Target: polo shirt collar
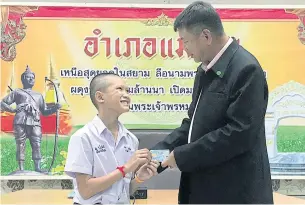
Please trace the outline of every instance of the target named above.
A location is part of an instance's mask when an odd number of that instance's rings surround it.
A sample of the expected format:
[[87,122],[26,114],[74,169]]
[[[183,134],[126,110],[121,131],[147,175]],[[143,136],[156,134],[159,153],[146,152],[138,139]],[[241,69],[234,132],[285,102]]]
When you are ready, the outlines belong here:
[[[97,130],[99,134],[99,135],[103,135],[102,134],[107,128],[103,122],[98,116],[97,114],[93,119],[92,122],[95,127]],[[126,137],[128,132],[127,130],[119,120],[119,131],[118,136],[125,137]]]
[[[222,79],[226,71],[230,61],[234,54],[237,50],[239,46],[239,44],[235,38],[233,37],[231,37],[231,41],[233,42],[228,41],[226,45],[224,47],[220,52],[221,55],[217,55],[209,65],[205,67],[208,71],[210,69],[214,71],[216,75],[220,77]],[[203,64],[201,64],[202,69],[205,70]]]
[[232,42],[220,57],[211,68],[215,73],[215,74],[221,78],[223,78],[224,75],[231,60],[236,51],[238,50],[239,46],[239,45],[235,38],[231,38],[234,40]]

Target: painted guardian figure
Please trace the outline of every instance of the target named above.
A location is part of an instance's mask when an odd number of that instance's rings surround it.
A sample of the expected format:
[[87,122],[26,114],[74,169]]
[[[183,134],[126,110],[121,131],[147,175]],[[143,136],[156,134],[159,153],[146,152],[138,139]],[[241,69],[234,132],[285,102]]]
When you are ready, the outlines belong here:
[[[32,90],[35,83],[35,73],[31,71],[27,65],[25,72],[21,76],[21,80],[23,85],[23,89],[17,89],[13,90],[6,96],[2,99],[1,104],[1,109],[11,113],[15,113],[13,126],[14,130],[14,134],[16,142],[16,159],[18,163],[20,172],[24,170],[25,155],[25,151],[26,139],[30,140],[32,151],[32,159],[34,162],[35,172],[42,172],[41,167],[41,159],[42,159],[40,146],[42,137],[42,131],[40,117],[41,114],[46,116],[54,113],[61,108],[61,104],[56,104],[51,107],[47,107],[44,100],[42,94]],[[16,102],[16,109],[12,108],[10,105]]]

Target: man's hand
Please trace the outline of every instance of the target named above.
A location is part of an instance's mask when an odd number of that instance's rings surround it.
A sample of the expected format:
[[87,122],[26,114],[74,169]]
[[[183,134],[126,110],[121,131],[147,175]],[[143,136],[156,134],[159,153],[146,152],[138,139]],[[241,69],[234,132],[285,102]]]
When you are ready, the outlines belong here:
[[138,170],[136,174],[138,178],[142,181],[145,181],[158,174],[157,169],[159,166],[160,165],[158,161],[154,160],[151,161],[141,166],[139,170]]
[[172,151],[166,160],[163,161],[161,165],[163,167],[167,167],[167,166],[171,168],[176,168],[177,166],[176,161],[174,156],[174,152]]

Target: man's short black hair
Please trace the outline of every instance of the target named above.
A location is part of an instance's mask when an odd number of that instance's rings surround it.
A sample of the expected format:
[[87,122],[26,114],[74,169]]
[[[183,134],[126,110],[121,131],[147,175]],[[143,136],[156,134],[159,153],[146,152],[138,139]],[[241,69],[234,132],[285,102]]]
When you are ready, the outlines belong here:
[[195,1],[186,8],[179,14],[175,20],[174,25],[174,30],[176,33],[178,29],[185,29],[191,31],[195,34],[199,34],[201,33],[203,29],[207,29],[218,36],[222,36],[224,34],[224,30],[220,17],[216,11],[212,6],[211,4],[206,2],[200,1]]
[[95,99],[95,93],[98,91],[104,91],[109,87],[110,83],[107,79],[106,81],[106,77],[111,76],[116,76],[121,77],[115,73],[111,72],[106,72],[108,73],[100,73],[94,76],[91,81],[90,84],[90,88],[89,86],[90,92],[90,98],[95,107],[98,109],[98,106]]

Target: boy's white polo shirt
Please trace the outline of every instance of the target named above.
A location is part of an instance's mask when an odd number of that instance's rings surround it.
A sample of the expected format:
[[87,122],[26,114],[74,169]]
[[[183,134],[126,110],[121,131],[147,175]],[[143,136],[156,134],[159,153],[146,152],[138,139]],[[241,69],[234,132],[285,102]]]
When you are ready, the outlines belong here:
[[82,198],[79,193],[75,177],[75,173],[82,173],[97,177],[105,176],[115,170],[119,166],[123,166],[132,156],[138,148],[139,142],[135,135],[130,132],[120,123],[119,124],[120,128],[116,144],[110,131],[105,126],[99,117],[95,116],[93,120],[80,129],[71,136],[68,148],[68,151],[65,168],[65,173],[73,178],[73,180],[75,195],[73,201],[82,204],[92,204],[96,203],[109,204],[115,204],[120,203],[129,204],[129,188],[132,174],[126,174],[125,178],[118,181],[105,191],[95,195],[87,200]]

